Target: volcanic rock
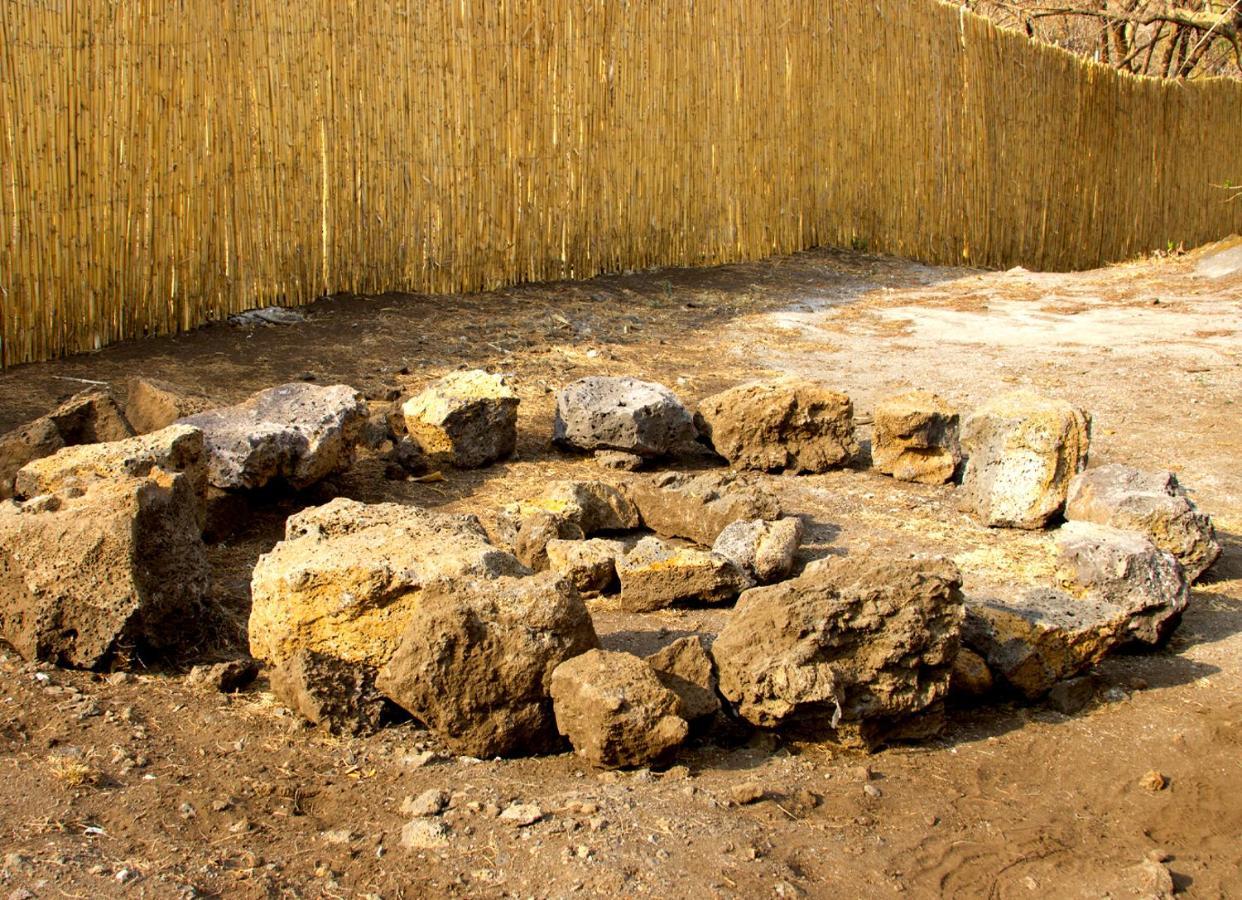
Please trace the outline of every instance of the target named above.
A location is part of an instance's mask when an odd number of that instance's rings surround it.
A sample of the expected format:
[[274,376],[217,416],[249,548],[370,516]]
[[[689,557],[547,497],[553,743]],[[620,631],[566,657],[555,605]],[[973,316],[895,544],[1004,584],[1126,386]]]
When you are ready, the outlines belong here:
[[779,502],[763,484],[750,477],[733,473],[707,472],[695,476],[669,472],[637,480],[627,488],[629,495],[638,509],[644,526],[665,537],[683,538],[711,547],[726,527],[740,520],[775,520],[782,514]]
[[647,612],[686,602],[719,603],[730,601],[752,584],[751,580],[727,558],[713,552],[674,546],[656,537],[646,537],[616,562],[617,572],[621,587],[620,605],[623,610],[630,612]]
[[481,369],[448,374],[407,401],[402,408],[408,435],[433,465],[449,464],[461,468],[478,468],[511,455],[516,447],[518,398],[499,375],[491,375]]
[[291,709],[313,723],[321,725],[334,734],[351,735],[368,735],[380,727],[386,701],[375,688],[374,667],[352,663],[330,655],[303,648],[276,664],[270,671],[270,682],[273,693]]
[[625,552],[625,545],[619,541],[602,539],[580,540],[563,540],[558,539],[547,542],[546,551],[549,568],[572,583],[577,590],[584,593],[596,593],[605,591],[617,581],[616,562]]
[[717,693],[717,680],[713,662],[704,645],[701,636],[691,635],[677,640],[645,658],[662,684],[677,695],[679,699],[678,715],[690,722],[716,714],[721,706]]
[[876,470],[901,480],[929,484],[943,484],[951,481],[961,461],[959,441],[959,415],[939,395],[924,391],[913,391],[884,400],[875,406],[872,436],[872,460]]
[[208,410],[213,404],[207,397],[182,390],[164,382],[135,376],[129,383],[125,407],[125,415],[136,434],[146,434],[164,429],[178,420]]
[[554,425],[554,442],[562,446],[583,451],[615,450],[650,458],[667,455],[695,439],[696,435],[690,414],[674,394],[662,385],[626,377],[592,376],[573,382],[558,394]]
[[802,538],[802,524],[799,518],[785,518],[770,522],[759,519],[734,522],[721,531],[712,548],[714,552],[730,560],[743,572],[760,584],[768,584],[788,577],[793,567],[794,558]]

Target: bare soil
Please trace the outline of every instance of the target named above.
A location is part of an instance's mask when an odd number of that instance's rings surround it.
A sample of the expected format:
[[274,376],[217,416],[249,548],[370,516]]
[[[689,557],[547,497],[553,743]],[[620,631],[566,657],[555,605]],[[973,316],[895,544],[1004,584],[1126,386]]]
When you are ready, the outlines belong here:
[[[1003,389],[1023,384],[1078,401],[1095,413],[1094,461],[1173,469],[1215,520],[1226,550],[1166,649],[1107,661],[1096,702],[1075,716],[1009,702],[953,710],[941,739],[863,757],[824,745],[740,731],[696,738],[669,770],[601,774],[569,754],[513,761],[422,760],[436,739],[407,720],[366,739],[339,739],[305,726],[276,704],[264,681],[228,697],[191,688],[182,671],[151,669],[125,677],[29,666],[0,644],[0,890],[13,897],[187,896],[258,897],[588,896],[723,897],[865,896],[1142,897],[1139,862],[1164,858],[1179,891],[1194,897],[1242,896],[1242,427],[1238,421],[1242,366],[1242,275],[1211,281],[1193,275],[1193,257],[1155,259],[1079,274],[988,273],[820,250],[757,264],[641,273],[468,296],[336,298],[308,307],[305,323],[284,327],[213,327],[0,373],[0,431],[23,423],[91,379],[123,388],[129,375],[157,377],[228,402],[297,377],[350,384],[373,395],[415,387],[461,365],[512,372],[522,400],[519,456],[504,464],[427,483],[386,480],[382,460],[364,456],[348,474],[305,497],[275,497],[232,538],[211,546],[218,598],[229,613],[203,660],[242,646],[250,566],[278,540],[288,513],[334,494],[476,512],[537,492],[553,477],[621,477],[548,447],[555,389],[585,374],[631,374],[669,383],[688,403],[747,378],[791,370],[828,380],[853,396],[861,422],[882,395],[911,387],[931,388],[966,408]],[[787,507],[812,521],[803,559],[864,549],[947,554],[964,568],[967,591],[1047,577],[1050,537],[983,529],[958,510],[952,489],[895,483],[860,466],[823,476],[771,479]],[[727,611],[689,610],[627,616],[601,601],[594,612],[605,646],[646,653],[688,632],[715,633]],[[412,851],[400,846],[401,800],[432,787],[452,792],[447,847]],[[538,803],[545,817],[519,828],[494,815],[510,802]],[[756,781],[768,799],[738,807],[730,791]],[[1159,791],[1141,783],[1153,769],[1168,781]]]

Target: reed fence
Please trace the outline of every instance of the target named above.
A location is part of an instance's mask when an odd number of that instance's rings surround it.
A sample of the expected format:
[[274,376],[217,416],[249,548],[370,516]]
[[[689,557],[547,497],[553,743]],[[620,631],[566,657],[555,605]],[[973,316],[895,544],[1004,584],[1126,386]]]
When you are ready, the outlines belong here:
[[450,292],[666,264],[700,265],[756,258],[818,245],[854,245],[934,262],[1058,269],[1089,267],[1182,242],[1191,245],[1242,230],[1242,201],[1228,202],[1227,184],[1242,182],[1242,85],[1224,81],[1173,84],[1120,75],[928,0],[124,0],[0,0],[0,338],[5,365],[97,348],[119,339],[185,329],[256,305],[305,303],[332,291]]

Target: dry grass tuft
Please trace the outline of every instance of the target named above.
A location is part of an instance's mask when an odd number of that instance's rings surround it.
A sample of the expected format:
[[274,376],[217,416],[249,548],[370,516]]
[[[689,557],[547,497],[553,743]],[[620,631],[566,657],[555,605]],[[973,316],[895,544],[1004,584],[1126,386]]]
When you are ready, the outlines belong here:
[[51,755],[47,760],[49,771],[55,779],[71,787],[93,786],[99,784],[101,777],[101,773],[75,758],[63,755]]

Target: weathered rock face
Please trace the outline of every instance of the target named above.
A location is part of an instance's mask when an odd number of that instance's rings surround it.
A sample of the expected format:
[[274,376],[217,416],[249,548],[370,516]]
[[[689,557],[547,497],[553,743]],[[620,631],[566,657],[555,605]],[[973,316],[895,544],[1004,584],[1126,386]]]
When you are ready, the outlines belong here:
[[1158,548],[1142,534],[1083,522],[1069,522],[1057,532],[1056,547],[1059,577],[1068,592],[1098,599],[1122,608],[1130,615],[1128,632],[1134,640],[1153,645],[1161,643],[1176,626],[1189,601],[1189,586],[1182,568],[1173,555]]
[[177,425],[146,435],[120,440],[67,447],[50,456],[31,462],[18,472],[14,484],[18,496],[29,497],[56,492],[71,487],[82,487],[92,481],[149,475],[154,469],[182,473],[201,506],[206,488],[207,469],[203,433],[189,426]]
[[689,722],[714,715],[721,707],[717,692],[717,680],[713,662],[704,645],[700,636],[692,635],[677,640],[645,658],[662,684],[677,695],[679,699],[678,715]]
[[574,382],[564,388],[558,396],[554,424],[554,441],[561,446],[584,451],[617,450],[647,458],[663,457],[695,439],[696,435],[690,414],[672,392],[662,385],[626,377],[591,376]]
[[130,380],[126,399],[125,415],[136,434],[146,434],[164,429],[180,419],[206,411],[213,405],[209,399],[201,395],[182,390],[170,384],[146,378],[137,377]]
[[580,540],[558,540],[550,540],[546,546],[546,555],[550,569],[570,582],[579,591],[585,593],[598,593],[608,590],[617,580],[616,562],[625,552],[625,545],[619,541],[602,539]]
[[549,690],[553,670],[564,662],[599,646],[590,616],[578,594],[568,582],[547,573],[525,578],[443,580],[428,588],[410,619],[397,652],[384,667],[377,682],[380,690],[440,735],[458,751],[480,757],[519,755],[549,751],[558,743]]
[[365,403],[353,389],[343,385],[324,387],[294,382],[257,393],[239,405],[211,410],[180,420],[180,424],[190,425],[203,431],[208,453],[209,483],[221,489],[255,489],[279,478],[299,490],[349,466],[367,414]]
[[478,370],[451,373],[408,400],[402,408],[408,435],[433,465],[451,465],[461,468],[477,468],[511,455],[516,447],[518,397],[504,382],[503,377]]
[[849,397],[808,380],[788,377],[768,382],[757,382],[739,386],[703,400],[698,409],[696,424],[718,453],[736,467],[764,471],[822,472],[848,463],[860,450],[854,435],[853,407]]
[[872,439],[872,455],[874,467],[879,471],[901,480],[929,484],[943,484],[951,481],[961,461],[961,450],[959,444],[959,414],[936,394],[924,391],[912,391],[885,400],[875,406]]
[[680,701],[677,695],[663,685],[652,668],[640,658],[624,653],[593,650],[561,664],[552,674],[551,689],[557,727],[570,741],[577,753],[595,766],[610,768],[645,765],[657,760],[682,743],[688,732],[688,724],[678,713]]
[[579,526],[558,514],[541,511],[533,511],[520,520],[513,541],[514,554],[525,565],[534,571],[543,571],[549,567],[548,544],[558,540],[579,541],[585,539],[585,534]]
[[749,578],[728,559],[712,552],[673,546],[655,537],[646,537],[617,561],[616,568],[621,587],[620,605],[623,610],[631,612],[646,612],[668,607],[678,603],[722,603],[730,601],[752,584]]
[[87,668],[104,664],[119,646],[163,651],[193,638],[210,578],[198,520],[198,499],[185,475],[153,469],[141,477],[121,475],[42,495],[22,504],[0,504],[0,634],[25,657]]
[[1064,507],[1070,480],[1087,465],[1091,420],[1087,412],[1066,402],[1046,398],[1022,389],[993,398],[970,415],[962,425],[961,445],[968,458],[963,477],[963,490],[967,505],[981,521],[991,526],[1036,529],[1045,527]]
[[270,682],[273,693],[291,709],[313,723],[324,726],[333,734],[364,735],[372,733],[380,727],[386,701],[375,688],[375,673],[372,668],[346,662],[336,657],[307,650],[301,650],[270,670]]
[[17,472],[29,462],[52,454],[65,447],[128,438],[134,433],[110,393],[95,388],[75,395],[52,412],[0,437],[0,500],[13,496],[13,483]]
[[802,533],[801,519],[785,518],[770,522],[759,519],[734,522],[723,530],[713,544],[713,551],[731,561],[748,576],[761,584],[768,584],[788,577],[793,568],[794,558],[801,541]]
[[1128,638],[1129,615],[1120,607],[1090,598],[1078,598],[1056,590],[1037,589],[1025,591],[1003,601],[987,599],[969,602],[962,632],[962,641],[986,660],[990,669],[1029,699],[1037,699],[1045,694],[1056,682],[1083,672]]
[[1221,553],[1210,518],[1199,511],[1171,472],[1144,472],[1119,464],[1109,464],[1086,470],[1077,476],[1070,483],[1065,513],[1066,518],[1145,533],[1156,546],[1174,555],[1185,569],[1189,581],[1194,582],[1214,563]]
[[306,510],[287,519],[285,540],[259,559],[252,576],[252,609],[248,631],[252,656],[277,664],[306,649],[349,662],[379,668],[393,655],[427,584],[439,578],[489,578],[530,573],[515,557],[492,546],[474,517],[432,513],[418,508],[389,503],[368,505],[340,497],[323,506]]
[[959,697],[976,698],[984,696],[992,691],[994,682],[985,660],[981,656],[965,647],[961,647],[952,665],[950,688],[952,694]]
[[665,537],[685,538],[710,547],[726,527],[740,520],[774,520],[781,516],[779,501],[761,483],[746,476],[733,473],[708,472],[695,476],[678,473],[663,473],[639,480],[628,486],[628,493],[639,511],[642,522],[649,529]]
[[547,493],[541,497],[516,504],[513,514],[520,519],[533,513],[547,512],[577,525],[585,535],[607,532],[628,531],[639,527],[641,523],[637,507],[618,487],[602,481],[564,481],[553,484]]
[[958,651],[963,609],[958,570],[949,561],[853,557],[813,562],[799,578],[746,592],[712,647],[723,696],[753,725],[770,728],[794,719],[811,723],[843,743],[871,746],[903,727],[902,719],[936,709],[948,693],[952,662]]

